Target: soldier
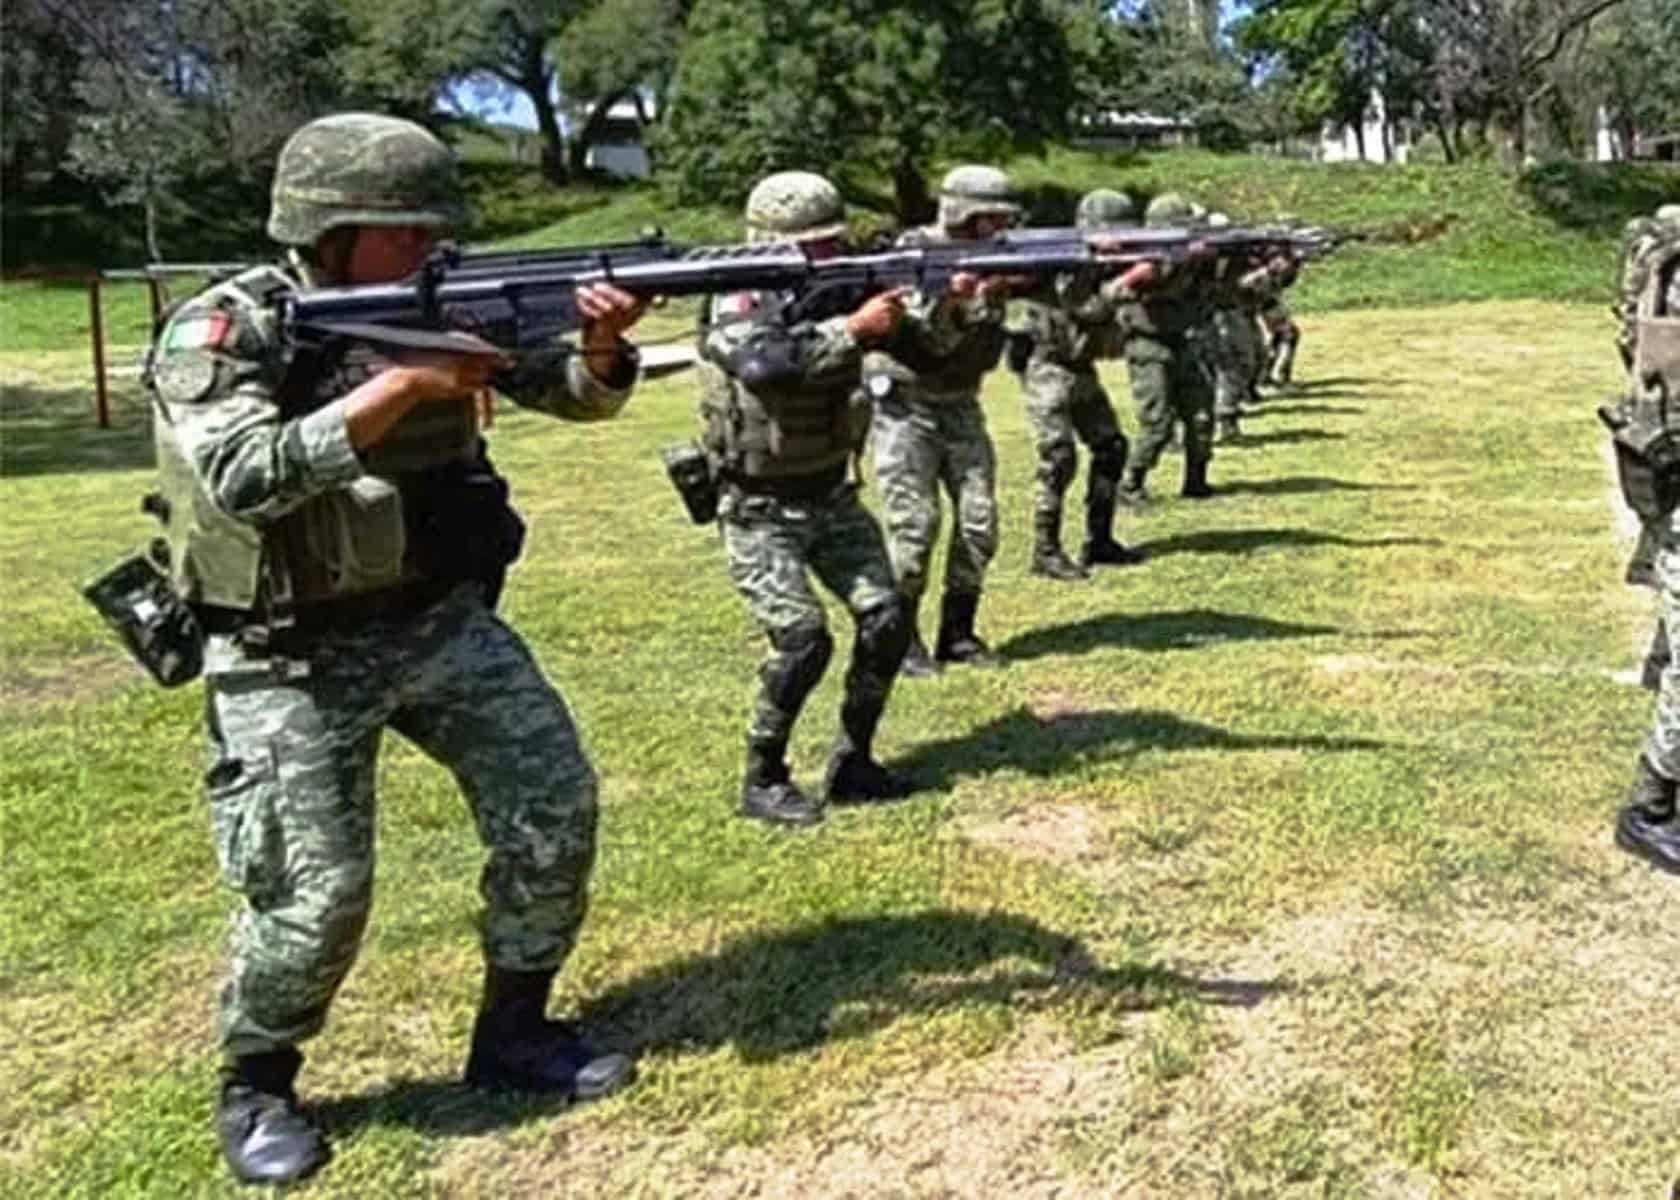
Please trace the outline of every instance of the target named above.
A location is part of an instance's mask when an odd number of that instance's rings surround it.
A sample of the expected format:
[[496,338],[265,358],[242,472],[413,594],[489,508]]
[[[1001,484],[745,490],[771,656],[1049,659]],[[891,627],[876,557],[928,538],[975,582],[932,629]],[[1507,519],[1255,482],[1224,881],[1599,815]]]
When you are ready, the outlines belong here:
[[[813,573],[850,610],[856,631],[840,714],[841,732],[825,773],[825,796],[834,802],[906,796],[911,786],[873,760],[871,743],[911,632],[904,602],[896,591],[881,528],[861,503],[846,466],[861,450],[869,422],[868,401],[858,384],[863,348],[886,340],[902,316],[903,294],[893,290],[826,317],[786,321],[776,312],[782,297],[745,293],[715,299],[703,325],[701,375],[705,450],[721,484],[718,518],[730,576],[770,643],[748,736],[741,813],[777,825],[808,825],[822,820],[823,809],[792,781],[785,755],[793,724],[831,657],[834,644],[809,577]],[[796,240],[816,259],[838,251],[844,230],[841,196],[826,178],[806,171],[768,175],[753,189],[745,206],[749,240]]]
[[[1170,442],[1175,421],[1183,424],[1185,462],[1181,496],[1198,500],[1214,494],[1206,476],[1212,455],[1214,383],[1205,345],[1212,314],[1212,272],[1200,255],[1180,264],[1140,263],[1121,276],[1132,299],[1121,314],[1126,330],[1125,356],[1140,427],[1119,492],[1121,501],[1135,508],[1148,503],[1147,477]],[[1183,197],[1170,191],[1153,199],[1144,214],[1147,226],[1182,226],[1195,220],[1196,207]]]
[[[1281,388],[1288,388],[1292,381],[1293,364],[1301,341],[1301,331],[1284,297],[1284,291],[1295,283],[1299,273],[1299,264],[1291,259],[1281,258],[1273,261],[1258,307],[1258,317],[1266,339],[1265,359],[1260,375],[1260,381]],[[1259,402],[1260,396],[1257,390],[1254,394],[1254,402]]]
[[[1680,620],[1680,515],[1670,506],[1668,511],[1643,513],[1657,543],[1655,566],[1662,604],[1660,631],[1671,653],[1662,661],[1653,727],[1636,765],[1635,778],[1627,802],[1618,817],[1615,837],[1619,846],[1670,873],[1680,874],[1680,819],[1675,798],[1680,776],[1680,665],[1672,657],[1673,632]],[[1635,307],[1636,333],[1631,361],[1637,377],[1628,400],[1628,415],[1636,426],[1649,425],[1672,436],[1665,397],[1680,393],[1680,370],[1673,348],[1680,345],[1680,220],[1664,221],[1670,236],[1648,249],[1644,270],[1644,289]],[[1655,491],[1669,491],[1674,484],[1659,471]],[[1679,219],[1680,206],[1666,206]]]
[[[1087,568],[1094,565],[1125,565],[1142,561],[1142,554],[1113,539],[1112,530],[1118,482],[1125,468],[1128,445],[1094,365],[1098,356],[1116,354],[1121,340],[1117,323],[1118,285],[1112,281],[1098,288],[1077,275],[1058,277],[1047,295],[1031,298],[1026,305],[1026,330],[1012,341],[1012,366],[1018,361],[1028,420],[1038,451],[1031,572],[1066,582],[1088,578]],[[1063,499],[1078,471],[1077,436],[1090,450],[1085,502],[1086,534],[1078,564],[1068,558],[1060,545]],[[1121,192],[1101,188],[1084,196],[1077,207],[1076,224],[1085,229],[1136,222],[1136,202]]]
[[[897,587],[906,600],[912,638],[902,666],[906,675],[921,677],[936,674],[940,662],[994,667],[1002,662],[976,633],[975,621],[986,569],[996,550],[998,534],[995,488],[995,454],[979,401],[980,383],[1001,357],[1004,339],[1003,321],[1010,280],[958,275],[945,295],[913,294],[906,303],[905,317],[885,346],[864,357],[864,386],[874,404],[875,465]],[[1007,174],[993,167],[968,165],[952,169],[942,179],[936,225],[904,234],[901,245],[991,236],[1012,224],[1019,212]],[[954,532],[948,556],[935,654],[931,659],[917,629],[917,616],[941,519],[939,488],[952,499]]]
[[[1259,401],[1255,385],[1263,366],[1265,352],[1258,325],[1258,312],[1262,297],[1258,289],[1265,271],[1248,273],[1235,288],[1226,290],[1218,296],[1213,317],[1213,360],[1215,371],[1215,436],[1218,441],[1233,441],[1240,437],[1240,419],[1245,407]],[[1209,215],[1206,223],[1212,228],[1222,228],[1231,224],[1227,214],[1216,212]]]
[[[432,134],[408,121],[357,112],[318,119],[297,130],[279,154],[267,231],[290,249],[287,263],[251,269],[190,299],[161,329],[148,365],[173,582],[204,625],[211,826],[224,879],[240,893],[218,1023],[224,1062],[214,1120],[225,1159],[240,1181],[282,1184],[310,1174],[329,1158],[328,1143],[297,1106],[299,1044],[322,1028],[330,1003],[356,957],[373,895],[375,766],[383,730],[394,728],[457,776],[489,854],[482,877],[485,984],[465,1071],[468,1083],[590,1099],[623,1086],[633,1071],[625,1055],[600,1052],[544,1014],[552,982],[580,930],[595,851],[598,783],[566,706],[521,641],[485,604],[524,532],[480,443],[477,411],[497,360],[435,353],[394,361],[352,351],[303,378],[286,377],[284,340],[272,299],[303,286],[391,282],[413,273],[461,210],[452,154]],[[622,408],[638,371],[635,353],[621,338],[643,305],[612,287],[579,289],[583,350],[519,374],[514,399],[578,421],[606,418]]]

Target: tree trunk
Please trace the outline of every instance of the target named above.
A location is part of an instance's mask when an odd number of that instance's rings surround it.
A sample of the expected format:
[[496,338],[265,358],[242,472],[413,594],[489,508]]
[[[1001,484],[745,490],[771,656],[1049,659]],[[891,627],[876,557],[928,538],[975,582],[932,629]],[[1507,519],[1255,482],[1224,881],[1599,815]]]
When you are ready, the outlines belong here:
[[1362,162],[1366,161],[1366,144],[1363,111],[1354,118],[1351,127],[1354,133],[1358,160]]
[[895,204],[901,228],[909,228],[930,222],[935,214],[936,205],[921,171],[914,161],[906,156],[900,158],[895,165],[893,173]]
[[159,262],[163,261],[158,235],[158,223],[157,204],[155,192],[148,190],[143,203],[144,235],[146,250],[149,262]]

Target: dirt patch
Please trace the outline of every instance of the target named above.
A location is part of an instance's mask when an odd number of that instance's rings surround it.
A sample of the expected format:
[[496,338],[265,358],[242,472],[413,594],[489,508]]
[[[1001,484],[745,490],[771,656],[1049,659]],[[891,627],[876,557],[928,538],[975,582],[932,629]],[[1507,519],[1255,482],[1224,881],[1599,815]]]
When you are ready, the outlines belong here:
[[144,678],[138,667],[116,653],[45,664],[12,663],[0,671],[0,713],[23,714],[60,704],[109,695]]
[[1049,806],[1012,809],[997,819],[970,823],[958,828],[959,835],[980,846],[1010,851],[1057,862],[1070,862],[1088,858],[1105,843],[1100,820],[1091,810],[1079,805],[1058,804]]

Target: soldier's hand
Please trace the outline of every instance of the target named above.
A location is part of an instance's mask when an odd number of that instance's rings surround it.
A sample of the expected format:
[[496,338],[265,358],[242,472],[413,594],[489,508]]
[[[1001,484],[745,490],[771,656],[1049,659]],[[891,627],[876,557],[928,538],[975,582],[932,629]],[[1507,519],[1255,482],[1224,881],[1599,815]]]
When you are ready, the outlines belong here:
[[405,356],[392,370],[400,372],[399,379],[402,390],[414,403],[471,400],[487,389],[492,377],[497,370],[510,365],[505,357],[486,354],[415,354]]
[[612,342],[619,338],[642,317],[651,302],[651,298],[635,296],[611,284],[597,283],[576,288],[575,297],[579,312],[583,319],[585,340],[592,343],[597,341]]
[[846,327],[854,339],[862,342],[883,340],[891,335],[903,316],[905,302],[908,292],[908,288],[895,288],[872,296],[862,304],[847,318]]

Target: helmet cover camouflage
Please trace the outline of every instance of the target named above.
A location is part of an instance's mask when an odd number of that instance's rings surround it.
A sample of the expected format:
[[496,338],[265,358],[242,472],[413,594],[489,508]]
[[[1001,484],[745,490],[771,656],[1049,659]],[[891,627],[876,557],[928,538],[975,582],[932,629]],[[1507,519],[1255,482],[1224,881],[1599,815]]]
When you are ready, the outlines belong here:
[[1232,222],[1228,214],[1220,211],[1215,211],[1207,214],[1205,218],[1206,224],[1214,228],[1224,228],[1230,226]]
[[745,217],[750,241],[782,240],[811,241],[838,237],[845,232],[843,201],[835,185],[822,175],[811,172],[794,170],[775,173],[765,177],[752,190],[745,205]]
[[1195,206],[1187,198],[1176,192],[1165,192],[1152,198],[1145,212],[1145,224],[1149,226],[1174,226],[1188,224],[1196,219]]
[[317,119],[295,131],[278,156],[272,189],[268,231],[275,241],[298,246],[312,245],[327,231],[342,226],[420,226],[449,227],[459,224],[464,214],[454,157],[446,145],[423,127],[405,120],[372,113],[341,113]]
[[1680,224],[1680,202],[1661,205],[1655,212],[1655,219],[1659,222],[1665,224]]
[[1022,210],[1013,198],[1013,186],[1006,172],[994,167],[979,165],[961,165],[947,172],[940,184],[937,221],[948,232],[955,231],[975,216],[993,215],[1016,218]]
[[1138,216],[1137,202],[1127,193],[1105,188],[1091,191],[1081,198],[1076,209],[1076,224],[1081,228],[1091,228],[1135,223]]

